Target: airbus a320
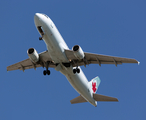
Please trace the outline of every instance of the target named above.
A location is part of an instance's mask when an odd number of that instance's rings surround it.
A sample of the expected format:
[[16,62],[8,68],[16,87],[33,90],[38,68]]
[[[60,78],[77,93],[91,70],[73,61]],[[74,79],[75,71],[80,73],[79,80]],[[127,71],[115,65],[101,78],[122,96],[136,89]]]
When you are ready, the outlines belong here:
[[139,63],[137,60],[133,59],[117,57],[104,55],[90,53],[84,52],[80,46],[78,45],[73,46],[72,50],[69,49],[63,38],[59,32],[57,28],[53,22],[47,15],[39,13],[36,13],[34,17],[35,26],[40,34],[39,40],[43,40],[46,45],[47,49],[48,50],[38,54],[36,50],[33,48],[27,49],[27,53],[29,57],[28,59],[22,61],[7,67],[7,71],[18,70],[16,69],[23,70],[34,68],[35,69],[38,67],[42,67],[47,69],[43,71],[44,76],[45,75],[50,75],[50,71],[49,68],[55,68],[55,70],[59,71],[64,75],[65,75],[69,82],[72,86],[80,95],[70,101],[72,104],[77,103],[90,102],[93,106],[97,106],[97,101],[118,101],[118,99],[113,97],[109,97],[104,95],[96,94],[96,92],[99,86],[100,82],[100,78],[96,77],[90,81],[89,82],[80,67],[81,66],[85,66],[91,64],[99,64],[100,67],[102,63],[103,64],[113,64],[117,66],[118,64],[127,63]]

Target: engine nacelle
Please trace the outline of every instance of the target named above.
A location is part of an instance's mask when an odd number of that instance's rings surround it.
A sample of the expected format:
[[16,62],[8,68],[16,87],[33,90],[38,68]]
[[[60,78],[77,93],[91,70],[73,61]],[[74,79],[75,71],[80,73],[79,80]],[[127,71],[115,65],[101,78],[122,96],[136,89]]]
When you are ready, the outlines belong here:
[[76,46],[73,46],[72,50],[74,51],[74,55],[79,59],[83,59],[85,56],[85,55],[82,49],[79,45],[74,45]]
[[27,51],[27,53],[29,57],[32,62],[37,63],[39,60],[39,55],[35,49],[33,48],[29,48]]

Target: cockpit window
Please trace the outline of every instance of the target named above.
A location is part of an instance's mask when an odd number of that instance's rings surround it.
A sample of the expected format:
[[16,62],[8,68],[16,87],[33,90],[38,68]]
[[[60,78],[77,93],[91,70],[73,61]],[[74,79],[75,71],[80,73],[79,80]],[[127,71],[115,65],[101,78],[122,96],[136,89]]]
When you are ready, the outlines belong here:
[[45,14],[41,14],[47,17],[47,18],[49,17]]

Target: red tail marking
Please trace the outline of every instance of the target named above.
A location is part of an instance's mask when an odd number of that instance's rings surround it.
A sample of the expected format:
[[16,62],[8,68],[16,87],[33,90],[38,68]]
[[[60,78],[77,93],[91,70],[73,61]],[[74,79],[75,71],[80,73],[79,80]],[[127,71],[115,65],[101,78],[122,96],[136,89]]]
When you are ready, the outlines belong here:
[[93,83],[92,81],[92,89],[94,93],[95,93],[97,89],[96,86],[96,82]]

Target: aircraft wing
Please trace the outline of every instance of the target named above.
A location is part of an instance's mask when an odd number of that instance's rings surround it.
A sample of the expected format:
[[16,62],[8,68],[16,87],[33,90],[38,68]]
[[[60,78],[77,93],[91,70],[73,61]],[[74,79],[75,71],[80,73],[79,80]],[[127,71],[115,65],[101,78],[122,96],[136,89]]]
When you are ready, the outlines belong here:
[[65,50],[66,55],[70,61],[73,61],[72,64],[74,67],[78,65],[79,66],[85,65],[84,66],[91,64],[99,64],[101,67],[101,64],[115,64],[117,66],[118,64],[127,63],[136,63],[140,64],[139,63],[138,61],[134,59],[126,58],[111,56],[106,55],[96,54],[84,52],[85,56],[85,59],[80,60],[75,57],[77,56],[75,56],[73,51],[71,50]]
[[56,65],[53,63],[51,57],[49,55],[48,51],[44,51],[46,52],[43,52],[39,54],[40,62],[38,63],[33,63],[29,58],[20,62],[17,63],[9,66],[7,67],[7,71],[17,70],[20,69],[18,70],[23,70],[24,72],[24,70],[33,68],[36,69],[38,67],[45,67],[45,62],[50,61],[49,67],[55,68]]

